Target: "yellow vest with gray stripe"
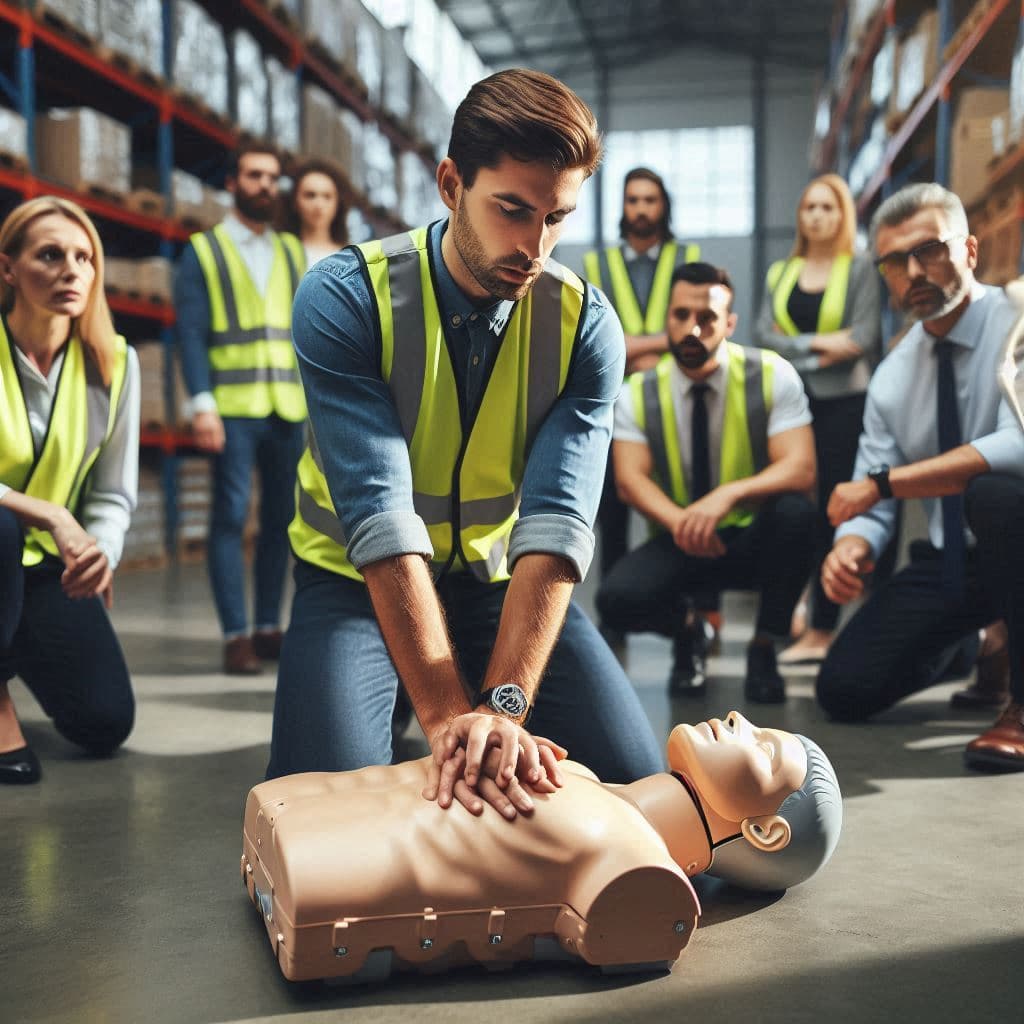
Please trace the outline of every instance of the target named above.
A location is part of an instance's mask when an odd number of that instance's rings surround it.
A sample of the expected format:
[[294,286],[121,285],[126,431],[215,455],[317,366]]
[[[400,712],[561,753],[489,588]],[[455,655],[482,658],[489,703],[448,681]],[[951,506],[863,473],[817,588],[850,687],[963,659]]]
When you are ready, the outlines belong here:
[[[67,344],[44,444],[37,457],[12,344],[0,322],[0,482],[17,491],[69,509],[77,517],[79,504],[87,489],[89,473],[112,430],[123,394],[127,360],[127,347],[124,337],[116,337],[114,363],[110,387],[104,384],[98,368],[75,336]],[[50,532],[27,527],[21,562],[28,567],[40,563],[46,554],[59,557],[58,549]]]
[[270,233],[274,256],[265,294],[258,292],[242,256],[224,225],[190,237],[206,281],[211,317],[209,355],[212,389],[219,413],[224,417],[264,418],[274,413],[288,422],[301,422],[307,414],[291,336],[292,300],[306,262],[300,241],[290,234]]
[[[526,297],[516,303],[501,340],[499,352],[475,412],[461,413],[456,379],[438,305],[426,227],[356,247],[379,317],[382,375],[397,410],[409,453],[415,510],[425,523],[433,546],[432,570],[436,576],[455,565],[490,583],[508,579],[507,554],[510,535],[518,514],[520,489],[529,452],[539,428],[565,386],[572,355],[582,324],[586,290],[582,280],[551,260]],[[362,577],[347,557],[345,532],[334,510],[315,440],[311,440],[298,465],[297,512],[288,532],[295,556],[329,570],[361,581]]]
[[[805,332],[797,327],[789,313],[788,304],[805,262],[803,258],[796,257],[772,263],[765,280],[772,297],[772,307],[775,322],[786,336],[795,336]],[[852,257],[847,254],[841,254],[834,259],[826,288],[821,301],[815,333],[821,334],[834,332],[841,329],[846,303],[850,269]]]
[[[588,281],[605,291],[609,295],[626,335],[657,334],[665,330],[672,275],[676,265],[679,247],[676,241],[668,241],[661,247],[646,308],[641,312],[639,301],[630,279],[621,247],[615,246],[585,254],[584,267]],[[700,248],[695,244],[686,244],[683,262],[688,263],[700,260]]]
[[[773,353],[725,341],[729,354],[719,468],[719,484],[751,477],[768,465],[768,417],[772,407],[775,364],[779,358]],[[657,482],[678,505],[685,507],[689,502],[679,442],[676,391],[672,383],[674,357],[671,353],[662,357],[651,370],[632,375],[629,379],[635,419],[648,440]],[[719,526],[746,526],[753,520],[753,512],[737,506],[720,522]]]

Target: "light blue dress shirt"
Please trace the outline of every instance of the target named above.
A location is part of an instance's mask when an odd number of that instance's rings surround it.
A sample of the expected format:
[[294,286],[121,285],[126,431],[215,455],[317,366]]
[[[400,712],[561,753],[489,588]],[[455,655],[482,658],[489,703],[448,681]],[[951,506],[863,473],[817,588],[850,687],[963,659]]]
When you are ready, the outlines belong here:
[[[955,344],[953,359],[963,443],[971,443],[986,460],[991,471],[1024,476],[1024,437],[997,384],[997,372],[1006,336],[1020,314],[1000,289],[974,284],[968,308],[945,337]],[[939,455],[937,420],[937,358],[933,351],[936,340],[918,322],[883,361],[870,382],[853,479],[863,479],[870,468],[883,462],[895,468]],[[835,538],[851,535],[861,536],[869,542],[877,559],[893,534],[897,499],[879,501],[870,511],[840,526]],[[941,499],[923,499],[928,521],[930,542],[937,548],[943,547]],[[974,541],[964,526],[969,543]]]
[[[347,248],[319,262],[301,281],[293,311],[293,334],[313,429],[322,458],[326,480],[346,537],[349,560],[358,568],[378,560],[406,553],[433,554],[426,527],[413,508],[411,464],[397,412],[381,372],[381,345],[372,300],[355,252]],[[509,568],[525,553],[551,553],[568,559],[582,580],[594,553],[593,524],[601,490],[611,431],[613,407],[621,384],[625,358],[623,334],[618,320],[600,290],[590,288],[582,327],[563,392],[540,429],[528,458],[521,491],[520,517],[510,537]],[[448,222],[440,220],[429,228],[439,306],[464,407],[472,409],[488,378],[500,346],[501,333],[515,305],[507,300],[479,308],[458,288],[441,258],[441,239]]]

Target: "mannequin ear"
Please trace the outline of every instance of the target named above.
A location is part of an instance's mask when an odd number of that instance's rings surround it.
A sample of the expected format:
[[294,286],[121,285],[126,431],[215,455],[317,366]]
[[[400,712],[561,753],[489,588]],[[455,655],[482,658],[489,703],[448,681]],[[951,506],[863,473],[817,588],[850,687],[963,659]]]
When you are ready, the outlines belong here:
[[789,844],[791,839],[791,831],[790,824],[783,817],[776,815],[763,815],[744,819],[741,824],[741,831],[746,840],[756,848],[764,852],[779,852]]

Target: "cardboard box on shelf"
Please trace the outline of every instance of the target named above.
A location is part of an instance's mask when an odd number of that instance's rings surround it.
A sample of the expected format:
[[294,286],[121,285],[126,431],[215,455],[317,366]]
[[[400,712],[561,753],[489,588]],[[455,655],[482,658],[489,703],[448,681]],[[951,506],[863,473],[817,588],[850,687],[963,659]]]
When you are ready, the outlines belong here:
[[163,78],[163,33],[162,0],[100,0],[98,36],[102,45],[126,60],[138,70],[158,79]]
[[949,186],[968,207],[985,195],[988,185],[987,168],[996,155],[994,142],[993,123],[997,124],[996,132],[1001,130],[1001,119],[1008,113],[1009,97],[1007,90],[1001,88],[991,89],[977,87],[962,90],[957,97],[951,136]]
[[73,188],[92,188],[122,196],[130,190],[131,162],[131,129],[120,121],[94,110],[83,108],[53,108],[36,119],[37,168],[41,175]]
[[1021,227],[1024,208],[1024,194],[1019,186],[1011,186],[1002,189],[986,201],[983,218],[978,218],[972,225],[979,242],[979,259],[977,273],[979,280],[991,285],[1003,285],[1019,276],[1021,272],[1022,238]]
[[172,78],[175,88],[184,96],[226,118],[229,113],[228,78],[228,51],[222,27],[205,10],[192,0],[176,0],[174,11],[174,36],[172,40]]
[[100,0],[35,0],[26,5],[33,9],[37,16],[50,20],[67,27],[91,39],[97,38],[100,27]]
[[168,424],[168,418],[165,397],[165,348],[159,340],[149,340],[136,343],[134,347],[139,361],[140,371],[140,422],[143,428],[157,428]]
[[894,64],[894,78],[889,105],[889,118],[891,126],[900,123],[910,111],[918,98],[935,76],[938,69],[939,54],[938,49],[939,17],[936,9],[922,14],[913,30],[898,44]]
[[267,137],[270,130],[270,95],[268,78],[261,47],[254,37],[243,29],[237,29],[232,33],[231,40],[234,62],[233,86],[234,90],[233,105],[235,121],[241,131],[259,138]]
[[266,58],[266,70],[270,93],[270,136],[273,142],[284,150],[293,153],[298,153],[301,146],[300,85],[297,75],[273,56]]
[[25,119],[13,111],[5,107],[0,107],[0,157],[4,158],[8,164],[23,166],[27,164],[28,153],[27,138],[27,125]]

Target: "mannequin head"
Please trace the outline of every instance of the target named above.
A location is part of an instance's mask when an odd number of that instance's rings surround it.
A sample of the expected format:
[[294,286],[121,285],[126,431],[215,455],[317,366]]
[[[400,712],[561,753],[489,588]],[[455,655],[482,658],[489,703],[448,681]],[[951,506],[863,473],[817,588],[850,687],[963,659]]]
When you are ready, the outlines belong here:
[[748,889],[782,890],[807,879],[829,860],[838,840],[842,818],[841,794],[834,770],[821,748],[805,737],[780,730],[759,728],[734,711],[721,720],[713,719],[703,724],[677,726],[670,736],[668,750],[670,769],[686,778],[703,809],[713,847],[713,861],[708,873]]

